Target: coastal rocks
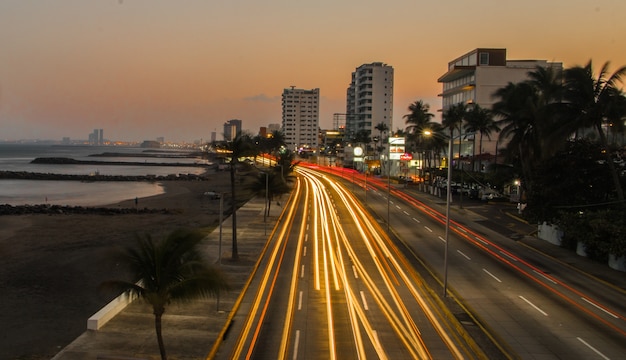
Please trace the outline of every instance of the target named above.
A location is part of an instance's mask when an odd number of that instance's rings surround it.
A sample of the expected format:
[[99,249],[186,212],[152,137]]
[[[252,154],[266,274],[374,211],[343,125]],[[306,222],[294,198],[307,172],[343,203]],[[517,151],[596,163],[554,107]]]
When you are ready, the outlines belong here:
[[149,166],[172,167],[179,167],[183,166],[196,167],[207,167],[207,165],[202,163],[175,163],[137,162],[115,161],[104,161],[78,160],[70,158],[60,157],[39,157],[31,161],[32,164],[60,164],[64,165],[69,164],[92,165],[130,165]]
[[173,174],[165,176],[147,175],[136,176],[108,175],[101,175],[97,174],[91,175],[76,175],[62,174],[44,173],[26,172],[0,171],[0,179],[34,180],[59,180],[92,181],[164,181],[168,180],[185,181],[205,181],[209,180],[206,176],[191,174]]
[[14,206],[6,204],[0,206],[0,216],[9,215],[43,214],[56,215],[70,215],[74,214],[93,215],[109,215],[132,214],[170,214],[174,211],[166,209],[128,208],[85,207],[79,206],[71,206],[49,205],[42,204],[38,205],[28,205]]

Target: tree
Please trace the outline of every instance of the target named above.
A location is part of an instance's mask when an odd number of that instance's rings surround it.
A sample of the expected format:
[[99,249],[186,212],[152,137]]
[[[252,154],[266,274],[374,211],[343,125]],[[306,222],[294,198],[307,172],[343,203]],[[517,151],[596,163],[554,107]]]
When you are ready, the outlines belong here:
[[508,139],[508,143],[506,148],[507,160],[511,162],[520,162],[523,177],[522,186],[529,187],[533,184],[526,180],[532,179],[534,166],[542,159],[542,147],[541,126],[536,115],[538,105],[536,89],[528,82],[515,83],[510,83],[495,92],[494,97],[499,98],[492,108],[494,115],[499,119],[496,123],[501,129],[499,137],[500,141]]
[[420,146],[424,131],[431,128],[431,122],[434,114],[430,113],[430,106],[421,100],[418,100],[408,106],[409,113],[403,116],[407,125],[406,128],[407,135],[410,146],[416,149]]
[[375,129],[379,131],[379,142],[380,140],[379,153],[384,148],[382,143],[384,139],[383,138],[383,133],[386,133],[389,129],[388,125],[382,121],[375,126]]
[[137,236],[135,245],[126,247],[118,253],[118,262],[126,267],[132,280],[113,280],[104,282],[101,286],[141,298],[152,306],[155,322],[155,328],[161,359],[167,359],[162,334],[162,317],[165,312],[166,306],[173,302],[185,302],[200,297],[217,295],[219,291],[229,289],[226,279],[219,270],[208,265],[201,255],[198,245],[205,236],[200,233],[181,229],[172,232],[164,240],[157,242],[152,240],[151,235]]
[[609,62],[605,63],[595,78],[591,60],[584,67],[578,66],[565,70],[565,81],[566,87],[565,98],[575,117],[570,129],[575,130],[582,128],[594,128],[599,136],[600,142],[605,150],[606,160],[609,166],[618,200],[624,204],[624,195],[619,176],[612,159],[612,155],[609,150],[607,137],[603,130],[604,124],[608,121],[613,121],[626,115],[623,111],[624,107],[619,105],[623,100],[623,96],[617,86],[626,72],[626,65],[609,75]]
[[[459,130],[459,135],[460,135],[463,123],[465,119],[466,115],[466,105],[463,103],[459,103],[449,107],[444,111],[442,121],[442,125],[450,130],[450,142],[454,137],[454,130],[458,128]],[[459,140],[459,161],[461,154],[461,143]],[[452,166],[452,156],[450,156],[449,162],[448,166]],[[459,165],[460,167],[460,160]]]
[[[466,115],[466,120],[465,131],[471,133],[480,133],[479,142],[479,158],[478,169],[481,170],[481,161],[480,157],[482,154],[482,148],[483,134],[491,141],[491,133],[494,131],[500,131],[500,129],[495,122],[490,110],[481,107],[477,104],[473,104],[469,109]],[[472,169],[474,169],[473,162],[472,163]]]
[[250,135],[245,133],[239,132],[233,140],[225,143],[221,145],[221,149],[231,154],[229,163],[230,167],[229,171],[230,171],[232,207],[231,211],[232,229],[232,252],[231,257],[233,261],[238,260],[237,231],[237,225],[236,210],[237,206],[236,189],[236,183],[235,178],[237,167],[240,162],[239,158],[250,156],[255,156],[257,150]]

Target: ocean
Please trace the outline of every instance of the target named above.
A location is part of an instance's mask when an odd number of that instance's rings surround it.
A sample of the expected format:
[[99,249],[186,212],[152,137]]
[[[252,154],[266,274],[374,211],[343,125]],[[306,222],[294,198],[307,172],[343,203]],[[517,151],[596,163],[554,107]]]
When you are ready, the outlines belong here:
[[[208,164],[206,160],[200,159],[149,156],[155,153],[143,148],[133,147],[101,146],[83,146],[0,144],[0,171],[17,171],[57,174],[82,175],[98,174],[103,175],[120,175],[125,176],[152,175],[161,176],[173,174],[202,174],[207,168],[194,166],[185,166],[199,163]],[[117,182],[111,181],[93,182],[44,180],[0,180],[0,204],[21,205],[49,204],[75,206],[98,206],[112,204],[125,200],[161,194],[165,191],[160,184],[148,182]],[[32,164],[31,161],[39,157],[63,157],[78,160],[109,161],[135,163],[139,162],[150,163],[178,163],[182,166],[105,165],[77,164]],[[167,150],[168,155],[181,154],[178,150]],[[106,153],[116,153],[118,156],[89,156],[92,155],[101,155]]]

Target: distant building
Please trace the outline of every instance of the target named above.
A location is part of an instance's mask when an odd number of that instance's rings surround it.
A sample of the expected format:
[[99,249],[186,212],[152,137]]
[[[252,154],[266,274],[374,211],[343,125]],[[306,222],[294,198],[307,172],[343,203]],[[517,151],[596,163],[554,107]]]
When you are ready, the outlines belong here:
[[223,131],[225,141],[230,141],[234,140],[237,135],[237,134],[241,133],[242,129],[242,120],[236,119],[231,119],[233,120],[228,120],[224,125],[224,133]]
[[161,145],[158,141],[146,140],[140,144],[141,149],[142,148],[160,148],[161,146]]
[[[549,62],[545,60],[507,60],[506,49],[500,48],[477,48],[453,60],[448,63],[448,71],[439,78],[437,82],[442,83],[442,111],[446,111],[449,107],[459,103],[476,104],[484,108],[491,109],[493,104],[499,100],[492,96],[497,90],[506,86],[509,82],[516,83],[527,80],[529,72],[535,70],[538,66],[562,69],[563,65],[559,62]],[[474,142],[465,139],[473,140],[473,136],[465,136],[454,139],[457,145],[453,146],[453,158],[459,158],[458,145],[460,140],[462,143],[460,156],[466,157],[473,155]],[[506,144],[498,143],[498,133],[491,133],[490,140],[483,136],[482,147],[484,155],[495,155],[498,147],[503,148]]]
[[349,139],[361,131],[367,131],[370,137],[379,136],[378,131],[374,129],[379,123],[383,123],[387,125],[388,129],[392,131],[393,103],[394,69],[390,66],[381,62],[376,62],[369,64],[364,64],[356,68],[352,75],[352,79],[346,94],[347,102],[346,107],[345,122],[346,134]]
[[212,133],[211,131],[210,138],[210,142],[213,143],[216,141],[216,133],[214,130]]
[[271,133],[275,131],[280,131],[281,129],[281,124],[272,123],[274,124],[268,124],[267,129],[268,133]]
[[319,121],[319,88],[309,90],[301,89],[297,89],[293,86],[283,90],[282,99],[282,131],[284,135],[287,148],[292,151],[309,153],[318,151]]
[[164,139],[164,137],[158,137],[157,136],[156,141],[162,144],[165,142]]
[[62,144],[65,145],[70,145],[71,142],[70,137],[63,137],[62,140]]

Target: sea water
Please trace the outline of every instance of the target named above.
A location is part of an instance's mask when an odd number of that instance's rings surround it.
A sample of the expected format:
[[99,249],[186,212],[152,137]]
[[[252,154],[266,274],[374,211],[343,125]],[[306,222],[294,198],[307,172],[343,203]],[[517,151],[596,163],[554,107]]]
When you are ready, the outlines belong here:
[[[93,174],[130,176],[149,175],[161,176],[175,174],[202,174],[206,168],[186,165],[197,163],[206,163],[206,160],[186,158],[142,157],[141,154],[150,154],[142,148],[124,147],[72,146],[5,144],[0,144],[0,171],[19,171],[56,174],[83,175]],[[111,204],[121,201],[160,194],[165,191],[159,183],[134,181],[124,182],[107,181],[95,182],[44,180],[28,180],[0,179],[0,204],[19,205],[47,204],[77,206],[95,206]],[[66,164],[32,164],[31,161],[39,157],[64,157],[78,160],[109,161],[135,163],[139,162],[150,163],[177,163],[181,166],[169,166]],[[129,154],[129,156],[95,157],[91,155],[105,153]]]

